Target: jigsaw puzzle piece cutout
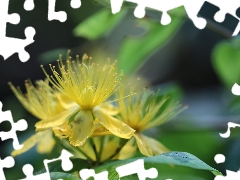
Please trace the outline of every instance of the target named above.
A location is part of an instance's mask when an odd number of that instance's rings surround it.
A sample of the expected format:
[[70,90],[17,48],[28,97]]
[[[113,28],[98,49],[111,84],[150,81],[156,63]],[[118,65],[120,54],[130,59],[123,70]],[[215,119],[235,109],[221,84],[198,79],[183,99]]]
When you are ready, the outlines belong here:
[[3,159],[4,160],[0,159],[0,178],[1,180],[5,180],[5,176],[4,173],[3,168],[10,168],[14,166],[15,162],[13,158],[14,157],[9,156],[5,158]]
[[9,14],[6,19],[7,21],[8,22],[12,24],[16,24],[15,25],[19,23],[20,21],[20,16],[16,13],[12,13],[14,14]]
[[216,154],[214,158],[214,159],[217,164],[221,163],[224,163],[225,161],[225,156],[222,154]]
[[67,151],[63,149],[60,156],[57,158],[49,160],[46,159],[43,161],[46,172],[41,174],[35,175],[33,175],[33,168],[31,164],[28,164],[24,165],[22,169],[24,174],[26,175],[26,178],[21,180],[50,180],[50,174],[48,166],[49,163],[54,162],[60,160],[62,161],[61,165],[63,170],[66,171],[68,171],[72,169],[73,167],[73,165],[70,159],[73,155]]
[[96,180],[108,180],[108,172],[106,171],[101,172],[97,174],[95,174],[95,170],[93,169],[83,169],[79,171],[79,174],[82,180],[86,180],[91,177],[95,178],[93,179]]
[[[203,0],[199,1],[179,0],[173,0],[169,2],[162,0],[161,1],[151,0],[145,1],[147,0],[125,0],[126,1],[137,4],[137,5],[134,11],[134,15],[138,18],[140,18],[144,17],[146,12],[144,8],[148,8],[156,10],[162,12],[162,16],[160,22],[162,25],[166,25],[170,23],[171,21],[171,17],[168,13],[168,11],[170,11],[176,8],[183,6],[188,16],[192,20],[194,24],[197,28],[202,29],[206,26],[207,22],[203,19],[198,17],[197,16],[196,12],[198,12],[202,6],[204,2]],[[114,14],[118,13],[121,9],[124,0],[119,0],[120,1],[112,0],[111,1],[111,5],[112,13]]]
[[[167,11],[171,10],[175,8],[183,5],[182,1],[177,1],[173,3],[172,3],[171,7],[167,7],[163,6],[166,4],[162,4],[157,1],[153,0],[147,0],[149,1],[143,0],[126,0],[126,1],[137,4],[137,5],[134,11],[134,16],[138,18],[142,18],[145,16],[146,12],[145,7],[150,8],[155,10],[162,11],[162,16],[160,22],[162,25],[166,25],[170,23],[171,22],[171,18],[167,12]],[[123,3],[123,0],[115,1],[116,0],[111,0],[111,3],[112,13],[115,14],[120,11]]]
[[222,176],[220,175],[216,176],[214,180],[239,180],[240,178],[240,171],[235,172],[233,171],[226,170],[226,176]]
[[[240,25],[238,17],[240,18],[240,7],[236,10],[235,6],[238,7],[239,2],[235,2],[230,5],[224,2],[216,0],[211,0],[212,3],[202,0],[198,1],[180,0],[172,0],[171,2],[167,2],[163,0],[155,1],[157,0],[125,0],[125,1],[137,4],[133,14],[138,18],[141,18],[145,16],[145,8],[153,9],[162,12],[162,17],[160,21],[161,25],[168,25],[171,21],[171,17],[167,12],[171,10],[181,6],[185,6],[184,7],[188,16],[193,22],[198,29],[202,29],[206,27],[207,23],[214,25],[214,27],[222,33],[225,33],[227,36],[234,35],[240,31]],[[111,0],[111,5],[112,13],[114,14],[118,13],[121,9],[124,0]],[[229,13],[236,11],[236,16]],[[227,11],[222,10],[225,6]],[[226,7],[227,4],[230,7]]]
[[4,121],[8,121],[10,122],[12,127],[10,131],[6,132],[0,132],[0,137],[2,140],[3,141],[9,139],[13,139],[13,148],[16,150],[20,149],[24,146],[22,145],[20,145],[18,139],[16,132],[17,131],[23,131],[27,129],[28,125],[26,121],[27,120],[22,119],[16,122],[13,121],[12,115],[10,110],[3,112],[2,109],[2,103],[0,100],[0,123]]
[[9,0],[1,0],[0,3],[0,28],[0,55],[2,55],[5,61],[8,57],[9,57],[15,53],[19,53],[19,58],[22,62],[26,62],[29,58],[30,57],[28,53],[26,52],[24,48],[28,45],[34,42],[33,38],[35,34],[35,29],[31,27],[26,27],[25,32],[26,39],[20,39],[16,38],[6,37],[6,27],[8,22],[12,24],[18,24],[20,21],[20,17],[19,15],[15,13],[11,14],[8,14],[8,10]]
[[8,37],[1,38],[0,36],[0,46],[2,42],[3,44],[4,42],[4,46],[1,46],[0,50],[0,54],[4,57],[5,60],[12,55],[17,52],[20,60],[23,62],[26,62],[30,57],[29,52],[28,54],[25,50],[25,47],[34,42],[33,38],[35,35],[35,29],[31,27],[27,27],[25,30],[25,33],[26,39],[20,39]]
[[60,11],[56,12],[55,9],[56,0],[48,0],[48,20],[50,21],[55,20],[59,20],[61,22],[65,22],[67,19],[67,13],[63,11]]
[[26,175],[26,178],[24,179],[20,179],[23,180],[51,180],[50,177],[49,171],[47,169],[47,172],[41,174],[35,175],[33,175],[33,166],[30,164],[25,164],[22,169],[24,174]]
[[[197,15],[198,17],[206,20],[208,25],[215,29],[217,31],[219,31],[225,34],[230,37],[234,32],[239,23],[239,19],[228,13],[225,14],[225,18],[224,19],[224,14],[221,13],[220,8],[209,2],[205,1],[203,5]],[[221,22],[217,22],[216,20],[220,21],[221,20],[223,21]],[[238,12],[237,16],[239,14]],[[239,8],[238,9],[239,11]]]
[[114,0],[110,0],[111,8],[113,14],[115,14],[119,12],[120,12],[122,5],[124,1],[125,0],[116,0],[118,1]]
[[[35,0],[25,0],[24,5],[24,9],[28,11],[29,11],[33,10],[35,6],[34,1]],[[81,0],[71,0],[70,4],[72,8],[76,9],[79,8],[80,8],[81,4]],[[51,2],[51,11],[52,9],[55,13],[59,13],[54,11],[55,7],[55,6],[53,8],[53,4],[55,5],[55,2],[54,4],[52,0]],[[61,13],[64,17],[65,15]],[[61,20],[57,19],[60,21],[63,21]]]
[[1,26],[0,31],[0,38],[5,36],[6,34],[6,28],[7,22],[11,23],[12,24],[18,24],[20,21],[20,17],[17,13],[9,14],[8,13],[8,5],[9,1],[7,0],[2,0],[0,6],[0,28]]
[[157,178],[158,174],[158,170],[157,172],[156,168],[151,168],[147,170],[145,170],[144,164],[144,160],[142,159],[129,163],[124,165],[116,168],[117,173],[118,171],[119,177],[119,178],[135,174],[139,175],[138,176],[139,180],[146,180],[146,178],[150,178],[152,179]]
[[229,122],[228,123],[228,128],[226,132],[227,133],[219,133],[222,138],[228,138],[229,137],[231,132],[231,128],[240,127],[240,124]]
[[[176,8],[184,5],[184,0],[173,0],[173,2],[169,3],[160,3],[159,1],[153,0],[147,0],[149,1],[143,0],[126,0],[126,1],[137,4],[136,9],[135,7],[134,13],[135,17],[139,18],[143,18],[145,16],[146,12],[146,10],[144,9],[148,8],[160,11],[162,12],[162,16],[160,22],[162,25],[166,25],[170,23],[171,22],[171,18],[167,11],[169,11]],[[112,13],[114,14],[120,11],[123,2],[122,0],[118,1],[111,0]]]
[[240,18],[240,6],[236,11],[236,15]]
[[35,5],[34,4],[34,0],[25,0],[24,4],[24,8],[26,11],[30,11],[34,9]]
[[[214,180],[235,180],[240,179],[240,169],[236,172],[228,170],[226,170],[226,176],[224,176],[220,175],[216,176]],[[240,124],[236,124],[236,123],[229,122],[228,125],[228,129],[226,133],[224,134],[220,134],[221,137],[226,138],[230,137],[230,129],[233,128],[238,127],[236,126],[240,127]],[[219,164],[220,163],[224,163],[225,161],[225,156],[222,154],[216,154],[214,158],[215,162]]]
[[62,161],[61,165],[63,170],[66,171],[68,171],[72,169],[73,167],[73,165],[70,159],[71,156],[72,158],[73,154],[72,154],[66,150],[64,149],[63,149],[60,156],[58,156],[60,157],[55,159],[49,160],[44,160],[44,164],[46,164],[47,166],[47,164],[55,161],[60,160]]
[[70,4],[72,8],[76,9],[81,7],[81,0],[71,0]]
[[231,90],[234,95],[239,96],[240,96],[240,86],[236,83],[235,83],[232,88]]

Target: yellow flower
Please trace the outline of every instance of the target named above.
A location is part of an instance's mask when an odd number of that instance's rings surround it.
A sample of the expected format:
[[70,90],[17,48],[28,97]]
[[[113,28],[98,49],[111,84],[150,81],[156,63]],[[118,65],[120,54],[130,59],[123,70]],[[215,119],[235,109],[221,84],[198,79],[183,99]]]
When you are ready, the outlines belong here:
[[[113,134],[122,138],[128,139],[132,137],[134,130],[121,121],[118,120],[110,115],[106,109],[101,106],[118,88],[122,74],[118,74],[116,71],[116,65],[108,62],[102,66],[91,62],[85,54],[81,64],[77,56],[77,61],[73,61],[67,60],[65,65],[60,58],[58,62],[58,66],[60,73],[56,71],[54,66],[50,65],[50,67],[53,73],[53,76],[49,76],[43,67],[43,70],[49,80],[55,87],[57,89],[68,97],[78,105],[76,106],[69,106],[65,104],[69,109],[61,115],[65,117],[64,118],[58,117],[47,122],[45,121],[38,122],[36,125],[36,129],[43,129],[60,126],[67,121],[70,125],[71,131],[69,138],[70,143],[74,146],[82,146],[89,137],[93,134],[95,118],[108,130]],[[69,119],[65,118],[71,116]],[[59,101],[61,102],[61,97]]]
[[131,157],[135,154],[136,150],[136,145],[135,147],[136,142],[133,141],[133,139],[128,140],[119,138],[119,137],[112,135],[107,135],[105,136],[96,137],[90,138],[88,139],[83,147],[80,146],[76,147],[71,146],[68,141],[64,140],[66,139],[61,140],[61,142],[65,148],[69,150],[73,155],[74,153],[74,158],[87,159],[91,161],[93,163],[99,163],[111,160],[115,160],[117,159],[121,160],[130,158]]
[[[9,81],[9,84],[12,90],[21,103],[26,109],[28,111],[34,116],[41,120],[42,121],[47,121],[52,118],[61,113],[64,109],[58,102],[55,96],[58,93],[55,91],[49,86],[48,81],[44,81],[40,80],[36,82],[36,86],[35,88],[31,82],[32,81],[27,81],[26,80],[25,85],[27,93],[25,96],[21,91],[20,88],[15,88]],[[50,153],[55,144],[55,142],[52,136],[52,129],[46,129],[46,130],[38,132],[32,136],[24,142],[23,143],[23,148],[19,150],[15,150],[12,152],[12,156],[16,156],[25,152],[37,144],[38,144],[37,149],[39,153]]]
[[135,140],[136,138],[137,145],[140,151],[143,155],[150,156],[163,153],[169,150],[161,144],[161,143],[154,139],[146,136],[141,133],[142,132],[153,127],[158,126],[164,123],[172,118],[176,115],[183,110],[182,106],[177,102],[172,101],[172,100],[165,96],[160,95],[158,91],[155,95],[155,93],[149,90],[145,90],[141,93],[140,93],[135,96],[131,96],[127,98],[123,99],[125,94],[125,90],[123,87],[118,95],[120,100],[118,102],[120,112],[119,119],[122,119],[122,121],[131,127],[136,130],[134,134]]

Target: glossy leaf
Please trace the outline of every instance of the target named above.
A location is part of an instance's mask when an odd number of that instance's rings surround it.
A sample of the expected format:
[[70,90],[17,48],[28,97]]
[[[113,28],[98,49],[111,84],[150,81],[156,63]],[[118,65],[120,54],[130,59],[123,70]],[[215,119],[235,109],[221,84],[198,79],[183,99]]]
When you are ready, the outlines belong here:
[[79,180],[79,178],[77,178],[77,177],[73,175],[68,173],[58,172],[54,172],[50,173],[50,176],[51,180],[57,180],[61,179],[68,180]]
[[96,168],[95,170],[98,172],[105,171],[103,170],[108,170],[109,172],[109,177],[118,177],[113,169],[122,165],[135,161],[139,159],[144,159],[145,164],[149,164],[152,168],[154,165],[163,164],[170,165],[168,164],[182,166],[193,168],[196,169],[211,171],[214,175],[222,175],[220,172],[213,168],[208,165],[193,155],[189,153],[185,152],[180,152],[172,151],[174,152],[170,152],[150,157],[136,158],[129,159],[121,161],[117,161],[106,164]]
[[229,87],[232,87],[234,83],[239,83],[240,81],[240,40],[238,39],[233,40],[235,41],[225,41],[220,43],[214,48],[212,57],[213,61],[213,65],[215,70],[224,84]]
[[[148,29],[147,33],[142,36],[135,38],[137,37],[127,37],[123,42],[118,53],[117,59],[118,59],[120,69],[123,69],[125,74],[129,74],[138,69],[142,65],[143,65],[147,58],[157,50],[161,48],[176,32],[183,22],[182,20],[183,19],[176,16],[173,16],[170,24],[165,26],[160,24],[160,22],[154,22],[148,19],[139,20],[139,25],[144,28]],[[179,14],[179,9],[176,9],[177,14]]]
[[107,8],[104,8],[91,16],[81,23],[75,28],[73,32],[75,36],[87,38],[89,40],[95,40],[108,33],[119,23],[126,14],[127,11],[126,10],[122,10],[121,12],[114,15],[111,13],[111,9]]

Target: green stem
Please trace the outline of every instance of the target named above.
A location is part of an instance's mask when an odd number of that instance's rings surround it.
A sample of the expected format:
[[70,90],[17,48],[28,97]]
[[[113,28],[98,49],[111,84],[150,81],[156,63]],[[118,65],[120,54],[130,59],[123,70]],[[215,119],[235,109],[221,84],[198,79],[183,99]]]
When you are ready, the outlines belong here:
[[100,156],[98,152],[97,151],[96,146],[92,138],[89,138],[89,140],[93,148],[94,152],[96,156],[96,161],[99,162],[100,162]]
[[[101,158],[103,150],[104,139],[102,138],[101,138],[100,147],[99,155]],[[100,159],[99,160],[100,162]]]
[[122,139],[123,143],[116,149],[115,153],[105,160],[105,161],[109,161],[110,160],[119,153],[124,146],[125,146],[128,141],[128,139]]

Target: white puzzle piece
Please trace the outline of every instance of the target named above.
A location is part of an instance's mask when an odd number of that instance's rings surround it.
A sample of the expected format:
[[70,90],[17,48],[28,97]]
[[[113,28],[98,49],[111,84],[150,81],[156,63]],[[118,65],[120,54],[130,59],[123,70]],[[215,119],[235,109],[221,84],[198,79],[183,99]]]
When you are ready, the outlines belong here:
[[119,177],[119,178],[135,174],[139,175],[138,176],[139,180],[146,180],[146,178],[150,178],[152,179],[157,178],[158,174],[158,170],[157,172],[156,168],[151,168],[147,170],[144,167],[144,160],[142,159],[140,159],[135,161],[121,166],[116,168],[117,173],[118,171]]
[[[192,1],[188,0],[173,0],[169,1],[165,0],[147,0],[149,1],[143,0],[110,0],[111,4],[112,12],[113,14],[118,13],[121,9],[122,5],[124,1],[125,1],[137,4],[136,5],[134,12],[135,17],[139,18],[143,18],[144,17],[146,12],[146,8],[148,8],[156,10],[162,12],[162,17],[160,21],[161,25],[166,25],[170,23],[171,21],[171,17],[168,13],[168,11],[172,10],[178,7],[183,6],[188,16],[193,22],[195,26],[199,29],[202,29],[206,27],[207,23],[206,19],[203,17],[198,17],[198,14],[204,4],[205,3],[209,3],[219,8],[219,11],[213,12],[216,14],[211,18],[216,21],[215,22],[221,24],[225,20],[226,14],[228,14],[232,16],[239,22],[240,17],[236,14],[236,12],[240,6],[240,1],[232,0],[227,1],[225,0],[207,0],[209,1],[201,0]],[[239,33],[240,29],[240,24],[238,23],[237,22],[236,27],[234,32],[231,32],[233,36],[237,35]]]
[[5,158],[3,159],[4,160],[0,159],[0,179],[2,180],[6,180],[4,173],[3,168],[10,168],[14,166],[15,162],[13,158],[14,157],[9,156]]
[[46,159],[43,161],[46,172],[41,174],[35,175],[33,175],[33,168],[31,164],[27,164],[23,166],[23,171],[26,176],[26,178],[21,180],[51,180],[50,177],[50,173],[48,168],[48,164],[55,161],[60,160],[62,161],[61,165],[63,170],[65,171],[69,171],[70,170],[73,168],[73,165],[70,159],[71,156],[73,156],[72,154],[65,150],[62,150],[61,155],[57,158],[49,160],[46,160]]
[[95,178],[93,179],[96,180],[108,180],[108,172],[106,171],[101,172],[97,174],[95,174],[95,170],[93,169],[83,169],[79,171],[79,174],[82,180],[86,180],[91,177]]
[[25,33],[26,39],[21,39],[9,37],[6,37],[6,26],[8,22],[12,24],[18,24],[20,21],[20,17],[17,13],[12,14],[8,14],[8,12],[9,0],[1,0],[0,3],[0,30],[0,55],[4,56],[4,60],[5,60],[15,53],[18,53],[19,58],[22,62],[26,62],[30,57],[30,55],[25,51],[25,47],[34,42],[33,38],[35,34],[35,29],[32,27],[28,27],[25,29]]
[[23,131],[27,129],[28,125],[26,121],[27,120],[22,119],[16,122],[14,122],[12,116],[11,111],[7,111],[3,112],[2,109],[2,104],[0,100],[0,123],[4,121],[7,121],[11,123],[11,130],[7,132],[0,132],[0,137],[2,140],[3,141],[9,139],[13,139],[13,148],[16,150],[20,149],[24,146],[22,145],[20,145],[18,139],[16,132],[17,131]]

